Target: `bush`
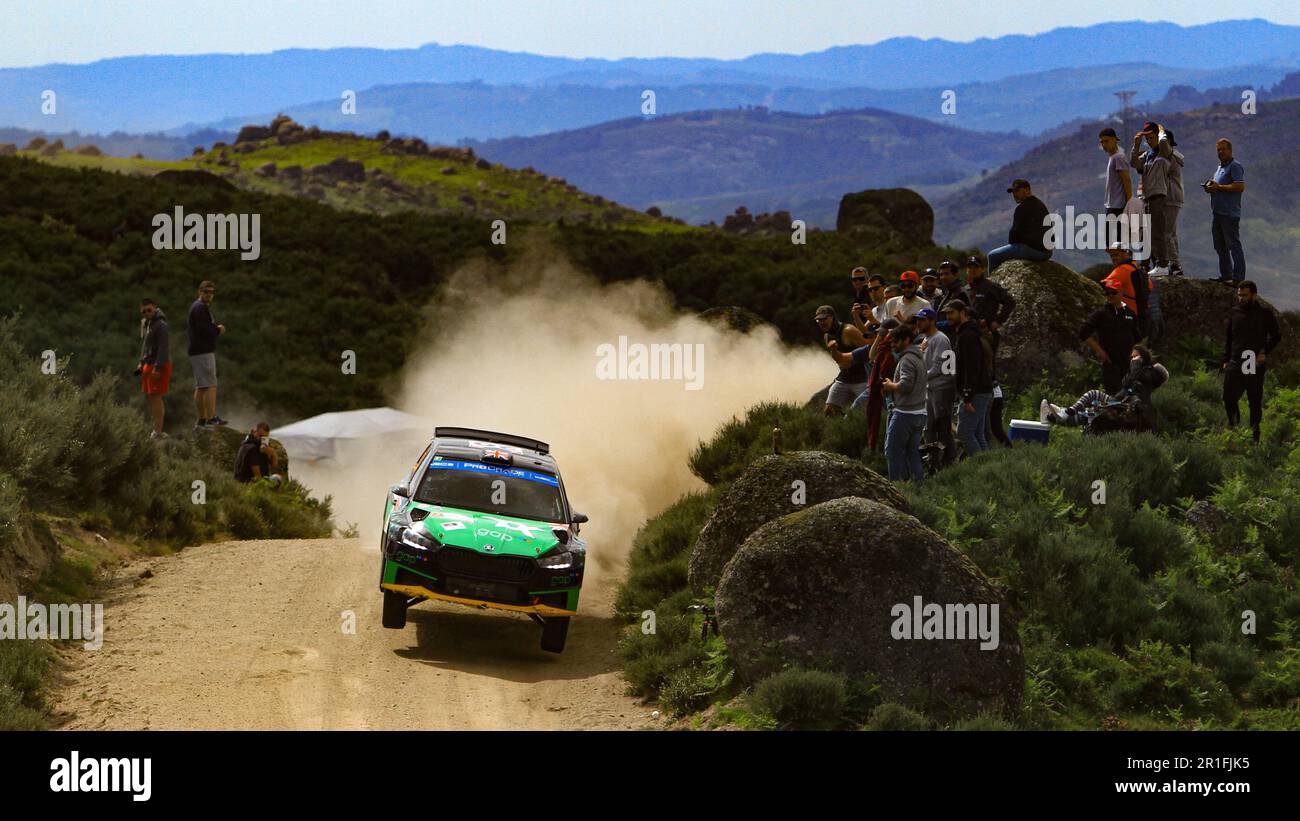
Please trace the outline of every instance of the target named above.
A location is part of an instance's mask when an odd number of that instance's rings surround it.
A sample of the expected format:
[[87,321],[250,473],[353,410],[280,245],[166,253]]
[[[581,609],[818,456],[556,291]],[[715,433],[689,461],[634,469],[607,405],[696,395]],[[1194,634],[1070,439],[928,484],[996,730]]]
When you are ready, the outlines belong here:
[[930,723],[924,716],[917,712],[904,706],[894,703],[883,703],[873,711],[865,729],[875,731],[922,731],[930,729]]
[[955,731],[1007,731],[1016,729],[1015,725],[1000,716],[987,713],[982,713],[970,718],[956,723],[950,728]]
[[659,701],[665,712],[670,718],[675,719],[704,708],[710,702],[711,688],[707,680],[708,673],[701,665],[690,665],[674,670],[668,674],[659,691]]
[[1237,712],[1228,691],[1211,672],[1163,642],[1143,640],[1136,648],[1129,648],[1127,658],[1133,672],[1111,684],[1109,695],[1117,709],[1145,713],[1177,722],[1187,718],[1215,718],[1226,721]]
[[1203,665],[1214,672],[1217,678],[1231,689],[1236,695],[1241,695],[1256,677],[1259,671],[1259,662],[1255,653],[1251,648],[1243,644],[1224,641],[1207,643],[1197,654],[1197,660]]
[[40,693],[49,675],[50,652],[48,646],[39,642],[11,640],[0,642],[0,731],[46,729],[45,705]]
[[758,714],[772,719],[779,728],[793,730],[825,730],[834,729],[842,724],[849,699],[849,684],[844,675],[815,670],[787,669],[766,678],[756,685],[749,699],[751,707]]

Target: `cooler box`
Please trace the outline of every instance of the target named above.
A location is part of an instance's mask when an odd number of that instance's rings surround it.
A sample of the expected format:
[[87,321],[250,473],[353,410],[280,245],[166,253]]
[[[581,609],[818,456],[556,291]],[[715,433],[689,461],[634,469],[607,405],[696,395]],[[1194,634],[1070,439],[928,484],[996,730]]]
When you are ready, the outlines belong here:
[[1013,419],[1010,424],[1009,439],[1013,442],[1031,442],[1045,445],[1048,443],[1051,426],[1037,421]]

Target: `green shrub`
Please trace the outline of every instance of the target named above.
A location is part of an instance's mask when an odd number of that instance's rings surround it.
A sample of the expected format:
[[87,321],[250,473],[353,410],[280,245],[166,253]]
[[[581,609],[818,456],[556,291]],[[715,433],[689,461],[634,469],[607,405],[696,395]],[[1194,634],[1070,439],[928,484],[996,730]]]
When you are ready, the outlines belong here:
[[921,714],[911,709],[899,704],[888,702],[877,707],[872,713],[864,729],[875,731],[922,731],[930,729],[930,722]]
[[849,686],[846,677],[840,674],[814,670],[787,669],[765,678],[756,685],[749,699],[751,707],[758,714],[771,718],[779,728],[793,730],[825,730],[834,729],[843,723],[849,700]]
[[1196,655],[1197,661],[1214,672],[1217,678],[1230,688],[1234,694],[1242,695],[1258,674],[1260,665],[1255,652],[1246,644],[1224,641],[1209,642],[1198,650]]
[[981,713],[973,717],[957,722],[950,728],[955,731],[1007,731],[1017,729],[1014,724],[1002,717],[991,713]]
[[45,643],[29,641],[10,640],[0,642],[0,731],[46,729],[46,708],[41,692],[48,679],[51,651]]
[[1231,718],[1236,710],[1227,688],[1207,669],[1163,642],[1144,640],[1126,653],[1133,672],[1112,683],[1108,696],[1117,709],[1148,714],[1175,722],[1195,718],[1213,718],[1224,720]]

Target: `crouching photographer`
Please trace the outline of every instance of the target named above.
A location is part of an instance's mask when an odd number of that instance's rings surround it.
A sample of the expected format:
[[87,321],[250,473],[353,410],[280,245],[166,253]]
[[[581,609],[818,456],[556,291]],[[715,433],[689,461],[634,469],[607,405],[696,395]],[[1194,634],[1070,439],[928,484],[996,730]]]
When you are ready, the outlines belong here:
[[270,430],[268,422],[261,422],[250,431],[243,441],[237,453],[234,478],[241,483],[248,483],[260,479],[266,479],[277,486],[283,482],[283,476],[274,472],[278,467],[278,457],[270,442]]

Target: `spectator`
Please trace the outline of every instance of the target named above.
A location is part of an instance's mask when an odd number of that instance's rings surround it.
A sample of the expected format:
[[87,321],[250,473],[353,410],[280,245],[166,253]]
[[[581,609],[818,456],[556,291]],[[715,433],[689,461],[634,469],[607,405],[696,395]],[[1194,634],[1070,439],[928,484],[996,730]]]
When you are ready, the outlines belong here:
[[955,397],[955,383],[956,361],[948,336],[938,330],[938,313],[932,308],[926,308],[917,313],[915,318],[917,331],[923,336],[922,348],[927,379],[926,398],[927,424],[925,438],[926,444],[939,444],[943,447],[941,463],[945,465],[951,464],[955,451],[953,439],[952,420]]
[[234,477],[238,482],[247,483],[258,479],[267,478],[278,484],[283,479],[272,471],[278,467],[278,458],[276,452],[270,447],[270,430],[268,422],[261,422],[256,425],[243,440],[237,453]]
[[1169,274],[1173,276],[1184,275],[1180,259],[1178,232],[1178,221],[1184,201],[1183,172],[1186,156],[1176,149],[1177,144],[1171,131],[1165,130],[1164,137],[1158,140],[1157,151],[1169,161],[1168,178],[1168,193],[1165,207],[1166,247],[1169,258]]
[[947,337],[951,344],[955,328],[951,327],[946,316],[946,305],[953,301],[961,301],[966,304],[971,304],[971,300],[964,287],[957,263],[946,259],[939,267],[942,288],[941,297],[933,306],[938,316],[938,327]]
[[1080,328],[1079,338],[1090,346],[1101,363],[1102,386],[1108,394],[1117,393],[1128,370],[1128,365],[1133,347],[1141,338],[1137,316],[1124,302],[1118,289],[1109,282],[1102,282],[1106,303],[1091,314]]
[[[1118,148],[1118,138],[1114,128],[1104,128],[1099,135],[1099,143],[1101,148],[1108,156],[1104,202],[1104,206],[1108,216],[1121,216],[1125,211],[1126,205],[1133,196],[1133,186],[1129,161]],[[1106,241],[1107,248],[1112,243],[1122,238],[1118,236],[1112,237],[1107,233]],[[1106,224],[1109,233],[1110,220]]]
[[165,409],[164,398],[168,392],[173,365],[170,355],[169,330],[165,315],[152,299],[144,298],[141,304],[141,352],[135,372],[142,379],[142,391],[145,395],[152,423],[151,439],[166,438],[163,430]]
[[1004,288],[987,278],[983,264],[978,256],[970,256],[966,262],[968,283],[966,295],[971,299],[967,302],[963,300],[970,310],[980,329],[986,331],[991,335],[993,350],[996,355],[1000,340],[1000,328],[1009,318],[1015,307],[1015,300]]
[[886,304],[886,313],[888,317],[895,319],[902,323],[908,323],[919,310],[931,306],[930,302],[917,295],[919,284],[919,277],[915,271],[908,270],[901,273],[899,287],[902,295],[891,298]]
[[852,269],[850,277],[852,286],[854,290],[854,296],[853,300],[854,304],[870,305],[875,303],[870,298],[870,291],[867,283],[868,277],[867,271],[863,266],[859,266]]
[[1149,317],[1151,300],[1154,284],[1147,275],[1134,261],[1127,247],[1123,243],[1115,242],[1107,251],[1114,269],[1101,282],[1103,289],[1110,287],[1117,291],[1122,301],[1135,315],[1140,333],[1146,335],[1149,331]]
[[[854,360],[846,367],[841,365],[839,373],[830,386],[823,412],[828,416],[841,416],[845,408],[849,407],[867,387],[867,375],[865,365]],[[838,321],[833,308],[824,304],[815,311],[815,320],[823,335],[823,342],[833,354],[843,351],[851,351],[867,344],[865,337],[854,325]]]
[[1228,139],[1219,139],[1216,144],[1219,165],[1212,180],[1203,185],[1204,190],[1211,195],[1213,243],[1219,262],[1219,276],[1216,281],[1223,283],[1241,283],[1245,277],[1244,252],[1240,238],[1241,195],[1245,188],[1244,177],[1244,168],[1240,162],[1234,159],[1232,144]]
[[1048,224],[1048,208],[1032,193],[1030,182],[1017,178],[1007,190],[1017,203],[1008,237],[1008,244],[990,251],[988,255],[989,271],[994,271],[1004,260],[1015,259],[1043,261],[1051,258],[1052,251],[1046,247],[1044,241]]
[[217,383],[215,350],[218,336],[225,332],[225,326],[215,323],[210,306],[215,294],[215,283],[205,280],[199,285],[198,298],[191,306],[188,321],[188,352],[195,377],[195,405],[198,418],[195,429],[228,424],[216,414]]
[[885,309],[885,291],[886,285],[884,277],[878,274],[873,274],[868,277],[866,292],[867,301],[860,303],[865,310],[854,314],[853,323],[861,331],[865,332],[870,324],[878,324],[886,318]]
[[1116,404],[1124,405],[1133,404],[1135,412],[1129,419],[1137,424],[1124,425],[1125,429],[1154,431],[1157,426],[1156,411],[1152,401],[1152,393],[1169,379],[1169,373],[1162,365],[1155,363],[1149,350],[1141,345],[1135,345],[1130,353],[1124,378],[1116,392],[1091,390],[1082,395],[1073,405],[1065,408],[1052,404],[1044,399],[1040,405],[1040,422],[1070,426],[1078,425],[1085,421],[1089,407],[1108,408]]
[[1223,398],[1230,428],[1236,427],[1240,421],[1239,404],[1243,391],[1248,399],[1251,426],[1254,440],[1259,441],[1262,416],[1262,400],[1267,354],[1273,350],[1281,339],[1281,330],[1274,314],[1258,302],[1256,283],[1243,279],[1237,286],[1238,304],[1231,310],[1227,325],[1223,366],[1224,376]]
[[927,372],[920,346],[916,341],[914,328],[904,322],[890,332],[889,341],[897,361],[894,380],[883,380],[882,391],[894,398],[894,405],[887,427],[885,449],[889,478],[896,482],[908,480],[921,483],[924,471],[920,448],[927,422],[926,400]]
[[918,293],[920,297],[928,302],[933,309],[936,305],[943,293],[938,289],[939,276],[935,268],[926,268],[921,275],[921,287]]
[[887,397],[883,391],[883,384],[887,376],[894,372],[895,362],[893,348],[888,342],[888,334],[900,324],[890,317],[880,325],[877,337],[868,353],[871,363],[871,369],[868,376],[868,390],[866,412],[868,423],[868,447],[874,450],[878,449],[880,424],[882,415],[887,412]]
[[[1157,147],[1160,141],[1167,138],[1161,126],[1149,120],[1135,136],[1130,155],[1130,163],[1141,175],[1145,212],[1150,220],[1149,253],[1148,259],[1152,262],[1148,272],[1151,276],[1163,276],[1169,273],[1169,252],[1167,244],[1166,206],[1170,189],[1170,161],[1158,152]],[[1145,140],[1147,147],[1143,150],[1142,145]]]
[[981,334],[968,306],[958,300],[946,305],[950,321],[957,328],[955,345],[956,361],[955,390],[962,404],[958,419],[957,433],[969,457],[988,449],[987,416],[992,397],[992,367],[993,355],[990,344]]

